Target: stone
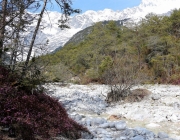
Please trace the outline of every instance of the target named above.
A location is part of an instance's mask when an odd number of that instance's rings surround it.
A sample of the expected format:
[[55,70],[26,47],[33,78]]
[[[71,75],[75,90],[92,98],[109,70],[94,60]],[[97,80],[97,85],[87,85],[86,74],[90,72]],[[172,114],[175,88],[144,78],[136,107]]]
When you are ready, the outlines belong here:
[[127,137],[126,136],[122,136],[118,139],[121,140],[127,140]]
[[136,136],[132,138],[129,139],[131,140],[145,140],[145,138],[143,136],[139,135],[137,136]]
[[81,132],[81,138],[84,139],[91,139],[95,137],[90,133],[86,132]]
[[104,123],[107,122],[104,118],[98,118],[100,117],[92,119],[91,124],[91,126],[99,125]]
[[91,119],[87,118],[85,121],[86,126],[91,126]]
[[148,131],[146,134],[145,138],[149,140],[154,140],[155,135],[152,131]]
[[143,116],[144,114],[139,112],[135,114],[132,114],[131,116],[132,120],[137,120],[141,121],[144,117]]
[[162,97],[160,96],[161,95],[155,94],[150,97],[154,100],[158,100]]
[[97,128],[97,130],[96,128],[97,134],[107,134],[107,133],[106,129],[101,128]]
[[112,138],[103,137],[103,140],[112,140]]
[[165,138],[169,138],[168,134],[167,134],[163,132],[159,132],[158,135],[158,137],[162,139]]
[[115,126],[115,122],[109,122],[109,126],[110,128],[114,128]]
[[176,102],[173,103],[173,107],[175,110],[179,110],[180,108],[180,103]]
[[102,134],[98,134],[98,138],[101,138],[105,136]]
[[170,118],[170,121],[175,122],[179,121],[178,120],[178,119],[177,115],[173,114]]
[[108,138],[112,138],[112,135],[110,134],[106,134],[107,139]]
[[120,134],[128,136],[129,137],[133,137],[137,135],[135,130],[131,129],[127,129],[125,130]]
[[99,127],[102,128],[108,128],[109,127],[109,123],[103,123],[105,124],[100,124]]
[[116,131],[116,128],[112,127],[114,128],[111,128],[112,131]]
[[152,131],[147,130],[146,128],[136,127],[134,130],[140,135],[145,135],[151,132]]
[[118,130],[122,130],[126,129],[126,122],[122,121],[120,122],[115,123],[115,128]]
[[82,118],[82,116],[78,114],[77,115],[76,114],[74,118],[76,121],[80,121]]
[[147,124],[146,127],[151,128],[161,127],[159,126],[161,125],[154,123],[149,123],[151,124]]
[[77,122],[80,124],[86,126],[86,122],[81,120],[82,121]]

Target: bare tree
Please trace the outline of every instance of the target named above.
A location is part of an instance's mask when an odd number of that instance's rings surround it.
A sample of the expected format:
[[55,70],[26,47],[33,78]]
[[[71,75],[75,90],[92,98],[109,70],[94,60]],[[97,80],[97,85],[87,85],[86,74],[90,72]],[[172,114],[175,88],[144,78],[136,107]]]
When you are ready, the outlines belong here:
[[115,102],[124,99],[124,97],[125,97],[132,93],[131,92],[130,90],[132,87],[140,82],[139,71],[139,67],[137,62],[135,61],[134,60],[133,56],[126,54],[121,57],[120,58],[116,57],[111,68],[106,71],[103,77],[106,82],[110,87],[111,91],[107,94],[106,101],[109,102]]

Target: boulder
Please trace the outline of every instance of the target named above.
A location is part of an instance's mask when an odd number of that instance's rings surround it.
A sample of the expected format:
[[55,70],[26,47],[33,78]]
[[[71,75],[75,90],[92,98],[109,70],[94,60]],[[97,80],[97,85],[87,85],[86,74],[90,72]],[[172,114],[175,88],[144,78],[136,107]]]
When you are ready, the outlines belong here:
[[125,121],[122,121],[115,123],[115,128],[118,130],[122,130],[126,129],[126,122]]
[[132,129],[128,129],[124,130],[121,134],[121,135],[131,137],[133,137],[137,135],[136,131]]
[[102,123],[104,124],[100,124],[99,127],[102,128],[108,128],[109,127],[109,123]]
[[114,128],[115,126],[115,122],[109,122],[109,126],[110,128]]
[[151,131],[145,128],[137,127],[134,129],[137,133],[137,134],[142,135],[148,135]]
[[91,126],[99,125],[107,122],[104,118],[101,118],[100,117],[92,119],[91,124]]
[[167,138],[169,138],[168,134],[167,134],[163,132],[159,132],[158,135],[158,137],[162,139]]

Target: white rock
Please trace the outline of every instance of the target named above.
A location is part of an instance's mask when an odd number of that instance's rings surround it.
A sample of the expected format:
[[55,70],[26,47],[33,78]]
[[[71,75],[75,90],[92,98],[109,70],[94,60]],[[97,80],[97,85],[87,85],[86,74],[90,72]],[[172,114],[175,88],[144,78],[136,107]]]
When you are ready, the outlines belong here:
[[154,128],[159,127],[161,126],[155,123],[149,123],[151,124],[147,124],[146,127],[150,128]]
[[173,108],[176,110],[180,110],[180,103],[176,102],[173,103]]
[[154,100],[158,100],[162,97],[158,94],[155,94],[150,97]]
[[120,122],[115,123],[115,128],[118,130],[122,130],[126,129],[126,122],[122,121]]
[[175,122],[179,121],[178,120],[178,116],[174,114],[170,117],[170,121]]
[[123,136],[122,136],[118,139],[121,140],[127,140],[127,137]]

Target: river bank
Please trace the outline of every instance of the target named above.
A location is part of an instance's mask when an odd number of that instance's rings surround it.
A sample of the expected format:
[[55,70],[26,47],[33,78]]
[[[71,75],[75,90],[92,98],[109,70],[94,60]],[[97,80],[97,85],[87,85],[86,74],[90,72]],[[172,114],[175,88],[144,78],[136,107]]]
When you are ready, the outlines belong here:
[[[136,130],[136,128],[140,128],[140,130],[144,128],[146,129],[148,133],[153,132],[154,136],[151,135],[151,139],[159,139],[158,135],[167,134],[169,139],[169,137],[180,140],[180,87],[172,85],[149,85],[137,86],[133,89],[141,88],[146,89],[152,92],[148,97],[139,102],[128,103],[122,102],[115,103],[111,104],[106,104],[104,95],[106,95],[109,91],[108,86],[104,85],[78,85],[68,84],[65,86],[61,86],[61,84],[57,84],[55,85],[48,85],[49,95],[54,97],[58,99],[65,107],[69,115],[77,121],[82,124],[89,128],[91,132],[98,132],[97,128],[102,128],[101,124],[105,126],[104,130],[111,128],[108,123],[113,122],[119,123],[125,126],[123,130],[131,129]],[[104,119],[104,122],[100,124],[94,126],[90,123],[92,122],[98,118]],[[120,117],[116,120],[107,120],[112,116]],[[110,136],[115,136],[115,134],[110,134],[107,132]],[[97,139],[99,134],[94,136]],[[103,139],[104,135],[103,135],[99,138]],[[108,138],[113,140],[113,137]],[[102,132],[106,134],[103,130]],[[137,136],[139,136],[138,131]],[[132,138],[136,136],[135,134]],[[143,135],[144,139],[146,137]]]

